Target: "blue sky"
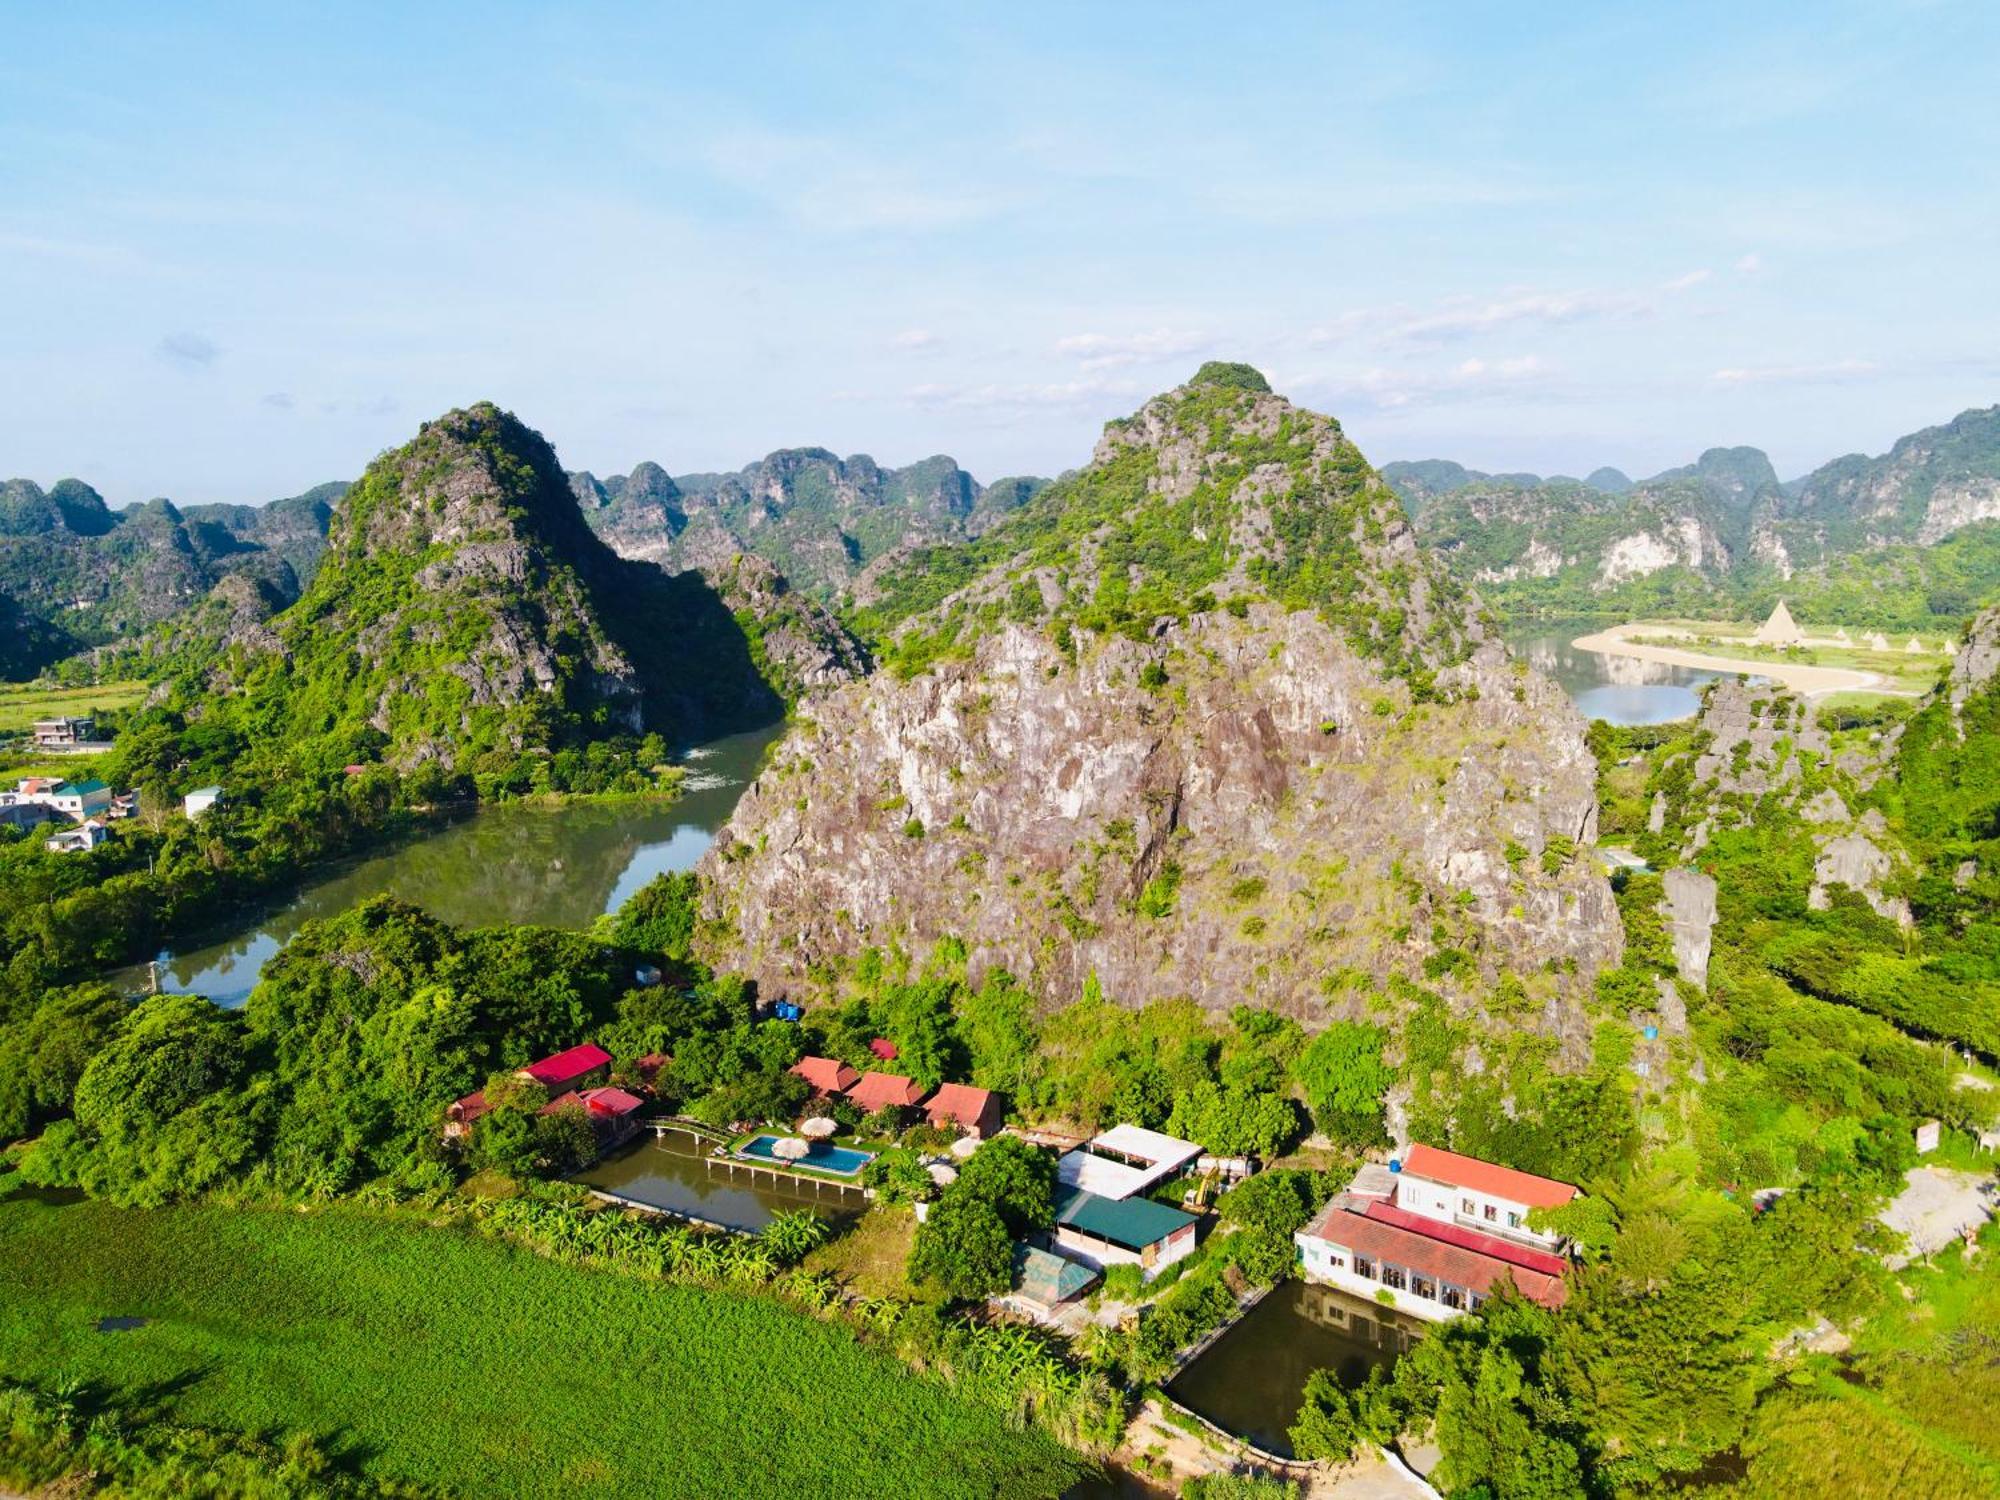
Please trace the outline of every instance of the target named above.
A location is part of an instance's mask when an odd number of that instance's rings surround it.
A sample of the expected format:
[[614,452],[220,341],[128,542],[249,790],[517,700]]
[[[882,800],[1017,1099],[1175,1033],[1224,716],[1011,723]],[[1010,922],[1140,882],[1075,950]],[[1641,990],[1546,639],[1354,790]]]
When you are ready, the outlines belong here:
[[1443,455],[1486,468],[1659,470],[1713,443],[1764,445],[1786,475],[2000,398],[2000,5],[1967,3],[1071,5],[611,6],[12,6],[0,18],[0,474],[86,477],[112,499],[261,500],[353,473],[432,414],[486,396],[547,433],[568,465],[611,472],[651,458],[678,472],[740,465],[777,446],[817,444],[897,463],[948,451],[984,479],[1084,462],[1099,426],[1213,357],[1252,359],[1294,399],[1340,416],[1373,460]]

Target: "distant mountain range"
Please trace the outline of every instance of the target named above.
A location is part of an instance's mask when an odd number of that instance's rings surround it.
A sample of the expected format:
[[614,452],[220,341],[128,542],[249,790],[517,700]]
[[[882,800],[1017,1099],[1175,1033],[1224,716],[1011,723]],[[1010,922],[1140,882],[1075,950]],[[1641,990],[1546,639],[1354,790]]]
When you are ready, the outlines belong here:
[[775,565],[794,585],[827,599],[846,591],[869,565],[906,547],[970,539],[1018,508],[1049,481],[1038,478],[1007,478],[982,486],[949,456],[935,456],[901,468],[884,468],[865,454],[843,459],[822,448],[782,449],[736,472],[669,475],[656,463],[642,463],[628,476],[600,479],[586,471],[571,474],[571,483],[588,522],[620,555],[654,561],[670,571],[717,568],[741,553],[759,556]]
[[1766,454],[1750,447],[1709,449],[1694,463],[1634,483],[1614,469],[1598,469],[1586,480],[1518,474],[1485,475],[1444,459],[1389,464],[1382,470],[1427,541],[1442,552],[1455,572],[1504,608],[1539,612],[1762,610],[1784,593],[1819,617],[1915,627],[1960,617],[2000,594],[2000,406],[1965,412],[1950,423],[1903,437],[1884,456],[1843,456],[1791,482],[1780,482]]
[[19,627],[0,634],[0,676],[21,677],[76,649],[133,635],[196,604],[226,577],[243,577],[285,602],[298,597],[318,566],[333,508],[348,486],[336,482],[260,506],[210,504],[181,508],[162,498],[114,512],[92,487],[68,478],[46,491],[27,479],[0,481],[0,588]]
[[[1787,483],[1758,448],[1709,449],[1696,462],[1635,482],[1613,467],[1580,478],[1476,471],[1445,459],[1392,463],[1381,469],[1424,542],[1441,553],[1452,573],[1506,613],[1760,614],[1782,594],[1811,619],[1910,629],[1949,627],[2000,595],[2000,406],[1904,437],[1882,456],[1848,455]],[[982,484],[946,455],[895,468],[820,448],[790,448],[731,472],[673,475],[650,461],[620,477],[570,471],[565,481],[590,532],[622,557],[729,583],[757,608],[795,611],[812,601],[841,608],[870,606],[904,559],[974,543],[1026,506],[1050,481],[1020,476]],[[234,629],[297,600],[314,580],[345,483],[329,483],[267,505],[177,505],[163,498],[115,511],[87,484],[68,478],[47,489],[18,478],[0,484],[0,678],[21,679],[80,649],[134,639],[165,622],[224,615]],[[796,664],[809,678],[825,666],[816,644]]]
[[[782,449],[736,472],[670,475],[656,463],[642,463],[626,476],[568,473],[567,484],[592,532],[622,557],[655,563],[669,573],[698,571],[762,619],[774,607],[795,613],[806,600],[832,601],[849,592],[864,570],[915,546],[968,540],[1022,505],[1048,482],[1038,478],[1008,478],[983,486],[946,455],[891,469],[862,454],[842,459],[823,448]],[[0,482],[0,679],[24,679],[73,651],[134,639],[151,628],[195,612],[225,580],[236,580],[204,615],[229,619],[240,634],[246,618],[288,606],[306,592],[320,564],[344,481],[264,505],[177,505],[163,498],[116,511],[83,482],[66,478],[45,491],[32,480]],[[791,666],[809,679],[824,668],[815,647]]]

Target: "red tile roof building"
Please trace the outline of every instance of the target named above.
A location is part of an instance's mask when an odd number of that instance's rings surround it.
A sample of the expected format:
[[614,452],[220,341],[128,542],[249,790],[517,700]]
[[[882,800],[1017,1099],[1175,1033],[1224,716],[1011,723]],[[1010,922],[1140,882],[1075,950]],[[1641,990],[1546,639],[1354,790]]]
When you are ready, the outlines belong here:
[[898,1050],[894,1044],[887,1039],[878,1037],[872,1040],[869,1044],[870,1051],[878,1060],[887,1061],[894,1061],[898,1056]]
[[923,1099],[925,1089],[915,1080],[899,1075],[871,1071],[849,1090],[847,1096],[850,1102],[868,1114],[885,1108],[913,1108]]
[[587,1043],[569,1049],[536,1062],[521,1070],[522,1075],[542,1085],[553,1093],[575,1088],[600,1071],[607,1072],[612,1062],[612,1056],[601,1047]]
[[984,1139],[999,1131],[1005,1117],[997,1095],[991,1091],[963,1084],[947,1083],[942,1085],[924,1107],[930,1123],[939,1128],[954,1126],[979,1139]]
[[806,1080],[816,1096],[830,1096],[845,1093],[859,1081],[861,1075],[851,1066],[839,1060],[815,1056],[803,1057],[789,1072]]
[[1509,1281],[1527,1298],[1549,1308],[1561,1307],[1567,1296],[1561,1274],[1532,1269],[1483,1250],[1455,1243],[1355,1210],[1357,1201],[1341,1194],[1299,1233],[1308,1273],[1340,1283],[1345,1279],[1327,1273],[1343,1273],[1364,1282],[1376,1283],[1449,1312],[1475,1309],[1502,1281]]
[[469,1134],[472,1126],[478,1119],[488,1112],[490,1107],[485,1097],[484,1090],[480,1090],[454,1101],[446,1110],[447,1121],[444,1130],[445,1138],[452,1139]]
[[1448,1186],[1466,1188],[1531,1208],[1554,1208],[1564,1206],[1579,1194],[1575,1186],[1418,1143],[1411,1146],[1401,1162],[1403,1175],[1423,1177]]
[[1566,1297],[1562,1236],[1553,1230],[1530,1227],[1532,1211],[1561,1207],[1578,1197],[1575,1186],[1417,1144],[1389,1169],[1365,1167],[1349,1191],[1338,1196],[1296,1236],[1306,1277],[1371,1298],[1386,1293],[1395,1307],[1421,1317],[1441,1319],[1474,1309],[1499,1286],[1510,1283],[1525,1297],[1549,1308],[1561,1307]]

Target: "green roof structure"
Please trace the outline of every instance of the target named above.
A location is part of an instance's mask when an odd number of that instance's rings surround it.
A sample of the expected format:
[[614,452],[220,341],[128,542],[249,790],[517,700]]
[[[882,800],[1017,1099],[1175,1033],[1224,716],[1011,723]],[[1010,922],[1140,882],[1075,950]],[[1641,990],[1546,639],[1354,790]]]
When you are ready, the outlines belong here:
[[1137,1252],[1163,1240],[1176,1231],[1196,1222],[1195,1216],[1140,1196],[1116,1201],[1076,1189],[1062,1198],[1057,1206],[1057,1223],[1109,1243]]
[[1016,1245],[1014,1255],[1015,1289],[1024,1296],[1047,1307],[1054,1307],[1080,1295],[1099,1279],[1100,1273],[1078,1262],[1052,1252],[1024,1245]]

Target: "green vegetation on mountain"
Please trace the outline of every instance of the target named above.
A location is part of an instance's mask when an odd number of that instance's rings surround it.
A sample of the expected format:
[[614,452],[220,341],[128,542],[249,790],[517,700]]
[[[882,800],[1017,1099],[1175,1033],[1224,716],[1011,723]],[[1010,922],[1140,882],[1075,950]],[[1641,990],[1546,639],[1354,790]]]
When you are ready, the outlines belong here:
[[345,486],[333,483],[262,507],[209,505],[179,507],[163,499],[113,512],[94,490],[76,480],[62,480],[45,493],[31,481],[17,479],[0,484],[0,676],[16,681],[31,676],[68,652],[133,636],[193,605],[225,578],[240,578],[268,588],[284,602],[295,598],[314,570],[332,509]]
[[1315,609],[1359,651],[1426,692],[1437,670],[1464,659],[1474,638],[1466,592],[1413,548],[1393,498],[1335,421],[1272,396],[1262,375],[1247,365],[1209,363],[1186,384],[1107,426],[1092,464],[1045,487],[1014,515],[970,543],[922,550],[880,576],[873,599],[855,615],[858,630],[881,645],[885,665],[907,677],[943,656],[960,656],[1002,622],[1038,625],[1060,642],[1078,631],[1144,639],[1162,622],[1266,597],[1292,609]]
[[1807,620],[1890,629],[1955,630],[1980,606],[2000,596],[2000,407],[1965,412],[1949,424],[1908,435],[1880,457],[1844,456],[1789,484],[1780,484],[1765,454],[1753,448],[1711,449],[1696,462],[1634,484],[1601,471],[1585,482],[1527,475],[1483,475],[1447,461],[1391,464],[1383,472],[1411,509],[1426,540],[1499,607],[1513,614],[1760,618],[1782,595]]

